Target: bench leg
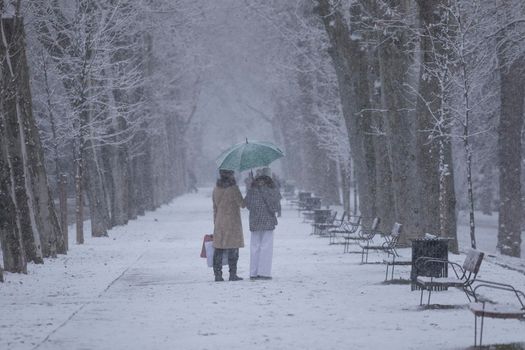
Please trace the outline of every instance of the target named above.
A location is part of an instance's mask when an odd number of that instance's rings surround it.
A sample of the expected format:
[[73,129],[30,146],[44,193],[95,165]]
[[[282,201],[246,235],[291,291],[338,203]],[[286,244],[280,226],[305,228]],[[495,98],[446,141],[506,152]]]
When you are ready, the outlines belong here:
[[[420,307],[422,305],[423,295],[425,288],[423,287],[421,287],[420,303]],[[428,293],[427,306],[429,306],[430,305],[431,293],[432,290],[430,289],[429,288]]]
[[474,339],[474,347],[478,346],[477,345],[477,317],[478,316],[474,315],[475,320]]
[[336,235],[333,233],[329,231],[328,230],[329,240],[329,244],[332,245],[336,244]]
[[481,319],[480,336],[479,345],[481,349],[482,346],[483,331],[484,325],[484,314],[482,314]]
[[[394,279],[394,275],[395,263],[395,257],[397,256],[393,255],[392,258],[392,264],[391,279],[392,280]],[[388,255],[387,258],[388,260]]]
[[394,259],[394,264],[392,266],[391,276],[391,280],[395,279],[394,278],[395,261]]

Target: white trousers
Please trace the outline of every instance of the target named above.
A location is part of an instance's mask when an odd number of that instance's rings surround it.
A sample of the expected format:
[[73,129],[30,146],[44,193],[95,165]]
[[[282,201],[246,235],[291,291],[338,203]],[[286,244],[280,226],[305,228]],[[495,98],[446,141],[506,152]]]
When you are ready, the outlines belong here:
[[273,252],[273,231],[251,231],[250,256],[250,277],[262,276],[271,277],[272,260]]

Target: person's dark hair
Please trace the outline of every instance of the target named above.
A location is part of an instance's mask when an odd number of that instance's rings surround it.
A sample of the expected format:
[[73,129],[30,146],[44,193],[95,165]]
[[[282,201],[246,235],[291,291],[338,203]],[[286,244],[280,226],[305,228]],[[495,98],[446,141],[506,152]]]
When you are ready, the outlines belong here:
[[230,170],[224,170],[222,169],[218,171],[220,176],[216,183],[217,187],[225,188],[236,185],[236,181],[234,176],[234,172]]
[[266,175],[259,175],[261,176],[257,176],[252,183],[252,187],[259,187],[266,186],[270,188],[274,188],[275,186],[275,184],[271,177],[270,177]]

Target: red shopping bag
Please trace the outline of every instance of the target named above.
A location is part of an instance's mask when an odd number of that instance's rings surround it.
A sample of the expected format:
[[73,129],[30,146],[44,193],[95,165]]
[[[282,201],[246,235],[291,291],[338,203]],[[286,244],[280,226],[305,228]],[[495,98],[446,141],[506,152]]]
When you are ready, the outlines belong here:
[[213,241],[213,235],[207,234],[205,234],[203,238],[203,240],[201,252],[200,257],[203,258],[207,258],[205,246],[205,242]]
[[[203,243],[200,256],[203,258],[207,258],[207,266],[212,268],[213,264],[214,249],[213,244],[213,235],[205,235],[203,239]],[[228,265],[228,254],[223,254],[222,259],[222,265]]]

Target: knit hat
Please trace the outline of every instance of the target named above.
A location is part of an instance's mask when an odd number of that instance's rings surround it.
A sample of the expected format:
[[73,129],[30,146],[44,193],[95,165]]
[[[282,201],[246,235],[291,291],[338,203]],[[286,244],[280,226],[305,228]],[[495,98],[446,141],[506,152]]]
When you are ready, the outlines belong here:
[[219,175],[222,177],[230,177],[234,175],[234,171],[233,170],[219,169]]
[[261,175],[267,176],[271,177],[271,169],[268,167],[263,167],[261,171]]

